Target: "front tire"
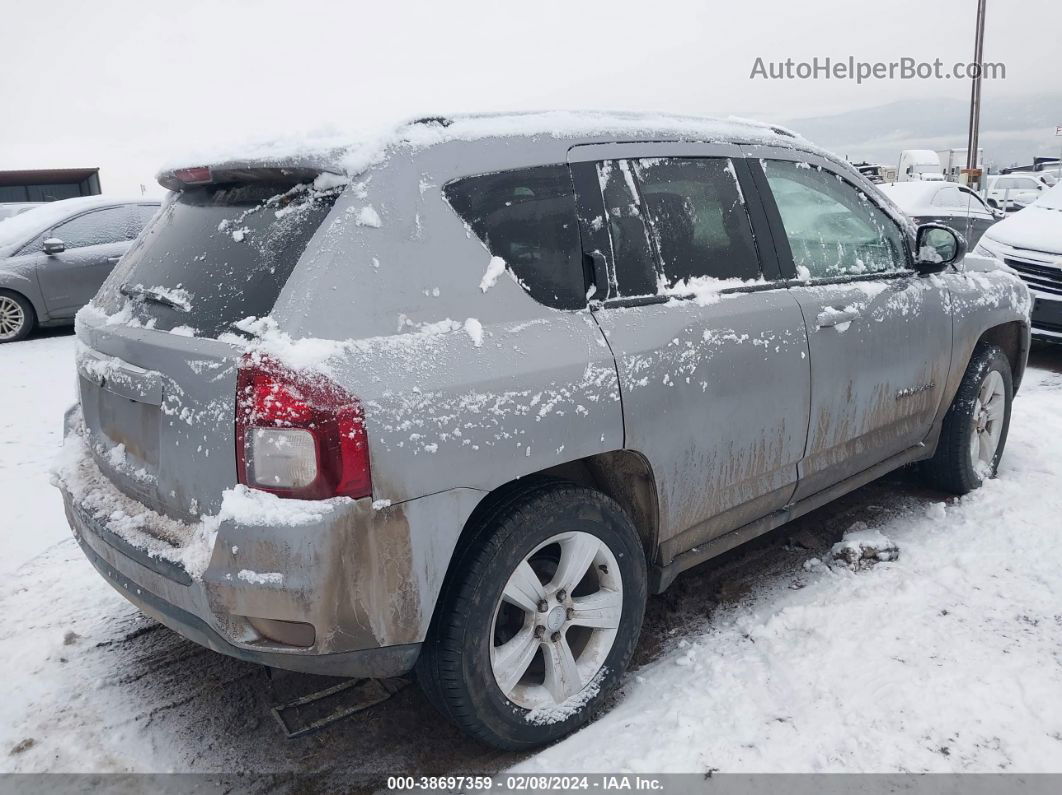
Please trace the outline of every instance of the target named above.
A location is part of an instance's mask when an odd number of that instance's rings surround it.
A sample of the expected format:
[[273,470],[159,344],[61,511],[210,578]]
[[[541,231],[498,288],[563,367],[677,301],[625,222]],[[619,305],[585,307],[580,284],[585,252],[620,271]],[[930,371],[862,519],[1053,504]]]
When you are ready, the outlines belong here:
[[24,340],[32,331],[36,322],[36,315],[32,305],[29,301],[19,294],[10,291],[0,290],[0,344]]
[[925,475],[935,486],[959,495],[964,495],[981,486],[984,481],[995,476],[1005,445],[1009,428],[1013,395],[1013,383],[1009,360],[998,346],[981,346],[976,349],[953,401],[945,417],[936,453],[924,466]]
[[565,483],[541,484],[510,500],[476,529],[455,560],[416,670],[427,695],[439,711],[465,732],[490,745],[509,750],[524,750],[550,742],[582,726],[620,681],[637,644],[646,602],[646,565],[639,538],[629,518],[615,502],[600,492]]

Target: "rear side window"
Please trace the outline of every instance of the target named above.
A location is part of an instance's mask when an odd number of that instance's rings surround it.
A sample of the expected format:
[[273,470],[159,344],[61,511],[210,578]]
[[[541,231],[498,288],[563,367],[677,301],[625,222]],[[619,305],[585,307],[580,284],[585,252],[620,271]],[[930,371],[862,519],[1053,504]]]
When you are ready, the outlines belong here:
[[567,165],[554,165],[492,173],[454,180],[444,187],[444,195],[455,211],[494,256],[501,257],[532,297],[545,305],[561,309],[585,308],[587,286],[583,268],[574,190]]
[[[185,190],[169,203],[108,278],[98,300],[105,311],[116,311],[131,294],[136,317],[163,330],[186,325],[203,337],[234,330],[231,324],[249,316],[268,315],[309,241],[333,205],[340,189],[316,193],[304,185],[251,184],[227,185]],[[151,294],[177,299],[175,307],[149,298]]]
[[702,277],[749,280],[760,278],[760,268],[751,226],[731,162],[728,158],[656,158],[636,161],[635,166],[644,204],[661,263],[663,280],[667,288],[692,278]]

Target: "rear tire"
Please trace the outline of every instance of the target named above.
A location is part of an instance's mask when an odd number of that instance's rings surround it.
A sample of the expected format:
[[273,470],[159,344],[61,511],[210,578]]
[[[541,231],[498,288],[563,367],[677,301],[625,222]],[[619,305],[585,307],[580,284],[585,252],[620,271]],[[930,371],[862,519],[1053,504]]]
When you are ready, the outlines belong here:
[[557,739],[586,723],[623,676],[638,640],[646,602],[646,565],[640,541],[631,521],[617,503],[600,492],[566,483],[544,483],[512,496],[482,519],[454,559],[416,669],[427,697],[442,714],[468,734],[497,748],[524,751]]
[[0,289],[0,344],[22,340],[29,336],[36,323],[36,315],[32,305],[27,299],[15,292]]
[[1012,375],[1009,360],[998,346],[984,345],[976,349],[953,401],[945,417],[936,454],[922,466],[927,479],[938,488],[960,495],[966,494],[982,485],[983,481],[995,476],[1008,434],[1013,394]]

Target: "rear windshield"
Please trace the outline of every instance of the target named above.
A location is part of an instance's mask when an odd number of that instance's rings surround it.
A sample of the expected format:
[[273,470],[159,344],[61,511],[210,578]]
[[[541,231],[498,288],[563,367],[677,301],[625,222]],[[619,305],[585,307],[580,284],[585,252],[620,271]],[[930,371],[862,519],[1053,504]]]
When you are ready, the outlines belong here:
[[114,313],[131,300],[135,318],[162,331],[182,327],[199,336],[217,337],[218,333],[235,331],[231,324],[251,315],[260,317],[268,315],[309,241],[330,210],[340,190],[316,191],[304,185],[253,184],[185,190],[163,209],[109,277],[97,300],[103,310]]

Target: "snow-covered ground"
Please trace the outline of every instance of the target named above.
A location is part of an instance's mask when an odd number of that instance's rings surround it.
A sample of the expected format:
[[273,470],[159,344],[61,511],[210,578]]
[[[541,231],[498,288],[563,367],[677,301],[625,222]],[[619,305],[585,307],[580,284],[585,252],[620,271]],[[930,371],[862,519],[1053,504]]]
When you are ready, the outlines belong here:
[[[636,668],[610,710],[582,732],[534,756],[523,758],[488,751],[439,721],[415,688],[304,740],[285,741],[269,710],[276,703],[323,687],[319,678],[292,674],[270,677],[264,669],[200,649],[139,614],[92,570],[68,535],[58,493],[48,483],[47,468],[58,444],[62,410],[73,398],[72,335],[62,334],[0,347],[0,504],[4,520],[0,533],[0,671],[5,672],[0,725],[0,771],[313,771],[341,778],[352,773],[485,772],[511,766],[544,771],[1062,771],[1062,385],[1062,351],[1037,352],[1018,401],[999,479],[959,502],[924,489],[903,473],[877,482],[723,559],[682,576],[668,593],[651,601]],[[898,547],[898,558],[853,571],[830,559],[830,550],[846,530],[868,527]]]

